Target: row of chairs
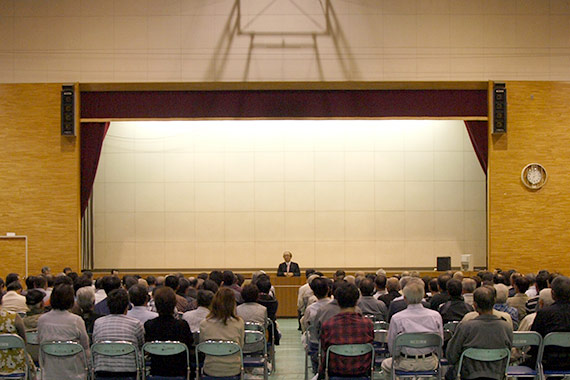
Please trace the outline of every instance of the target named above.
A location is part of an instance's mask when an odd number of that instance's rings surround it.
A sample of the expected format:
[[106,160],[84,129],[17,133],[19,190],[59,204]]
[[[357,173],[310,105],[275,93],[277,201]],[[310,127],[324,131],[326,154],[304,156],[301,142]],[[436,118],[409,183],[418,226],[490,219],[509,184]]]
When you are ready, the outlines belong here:
[[[132,357],[136,368],[136,379],[162,379],[150,375],[150,368],[152,361],[148,360],[147,354],[165,356],[176,355],[184,353],[186,357],[186,376],[175,378],[181,380],[190,378],[192,367],[189,348],[181,342],[164,341],[146,342],[140,351],[132,342],[120,341],[110,341],[96,342],[91,345],[91,358],[88,358],[86,352],[79,343],[71,341],[52,341],[39,344],[36,332],[30,332],[26,337],[28,344],[39,345],[39,360],[38,364],[40,373],[44,370],[46,357],[73,358],[80,356],[84,365],[83,368],[78,368],[78,373],[86,378],[96,379],[96,375],[90,363],[94,363],[98,355],[111,357],[128,356]],[[268,346],[264,324],[246,322],[244,350],[237,342],[220,340],[209,340],[198,344],[195,348],[195,361],[196,379],[215,379],[207,376],[202,373],[203,362],[200,354],[218,356],[239,355],[240,361],[240,372],[238,378],[243,378],[245,368],[262,368],[264,380],[268,380],[272,360],[268,353],[275,348]],[[28,379],[32,364],[26,353],[26,344],[22,338],[15,334],[0,334],[0,350],[18,350],[25,358],[25,367],[5,376],[0,375],[0,378],[19,379]]]

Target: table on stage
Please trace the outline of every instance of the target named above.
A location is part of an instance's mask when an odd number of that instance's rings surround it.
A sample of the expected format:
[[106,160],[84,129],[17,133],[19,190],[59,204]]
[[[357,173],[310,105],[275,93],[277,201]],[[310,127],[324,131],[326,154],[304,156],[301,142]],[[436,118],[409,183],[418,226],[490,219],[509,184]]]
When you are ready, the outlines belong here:
[[275,275],[271,275],[271,281],[275,289],[276,297],[279,303],[277,314],[278,317],[297,317],[297,303],[298,289],[307,282],[304,276],[298,277],[279,277]]

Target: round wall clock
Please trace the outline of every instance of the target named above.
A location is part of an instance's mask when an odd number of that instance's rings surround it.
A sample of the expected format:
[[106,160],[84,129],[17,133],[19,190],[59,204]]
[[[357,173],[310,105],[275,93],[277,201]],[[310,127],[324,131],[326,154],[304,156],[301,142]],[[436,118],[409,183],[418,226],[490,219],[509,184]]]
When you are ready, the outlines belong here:
[[532,190],[537,190],[541,188],[546,184],[547,180],[547,173],[544,167],[537,163],[530,163],[524,167],[521,173],[521,180],[526,187]]

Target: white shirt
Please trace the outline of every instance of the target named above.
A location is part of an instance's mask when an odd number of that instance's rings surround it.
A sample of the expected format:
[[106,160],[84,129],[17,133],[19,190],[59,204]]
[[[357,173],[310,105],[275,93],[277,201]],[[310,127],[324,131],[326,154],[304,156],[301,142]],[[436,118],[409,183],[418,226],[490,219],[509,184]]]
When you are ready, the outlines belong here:
[[[388,336],[388,345],[389,351],[393,354],[395,340],[398,335],[402,333],[437,333],[443,338],[443,324],[441,315],[437,312],[426,308],[421,304],[411,304],[405,309],[393,315],[389,325]],[[432,348],[418,349],[407,348],[403,352],[410,355],[419,355],[433,352]]]
[[182,317],[188,324],[190,328],[191,332],[196,333],[194,332],[199,332],[200,328],[200,322],[206,318],[210,311],[207,307],[199,306],[197,309],[185,312]]
[[144,323],[148,320],[158,317],[158,313],[149,310],[147,306],[133,306],[131,310],[128,310],[127,315],[134,318],[138,319],[144,326]]

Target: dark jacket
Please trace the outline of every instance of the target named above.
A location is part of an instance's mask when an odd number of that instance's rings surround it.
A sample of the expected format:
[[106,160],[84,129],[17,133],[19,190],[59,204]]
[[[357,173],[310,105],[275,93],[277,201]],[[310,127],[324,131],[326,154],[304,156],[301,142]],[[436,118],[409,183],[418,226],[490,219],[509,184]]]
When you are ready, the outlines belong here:
[[455,321],[461,321],[464,315],[469,312],[473,311],[473,307],[463,301],[465,300],[461,296],[456,298],[454,297],[450,298],[450,300],[440,306],[439,311],[442,317],[444,324],[448,322]]
[[[292,272],[295,276],[299,276],[301,275],[300,268],[298,264],[294,262],[290,262],[290,272]],[[285,276],[285,274],[287,270],[287,264],[284,262],[279,265],[277,272],[277,276]]]
[[[566,301],[556,301],[555,303],[542,309],[538,310],[533,324],[531,330],[540,333],[543,338],[550,332],[570,332],[570,302]],[[546,347],[543,356],[543,363],[544,369],[559,369],[570,370],[570,348],[554,347]],[[530,362],[534,364],[536,360],[537,350],[533,347],[530,352],[531,356]]]

